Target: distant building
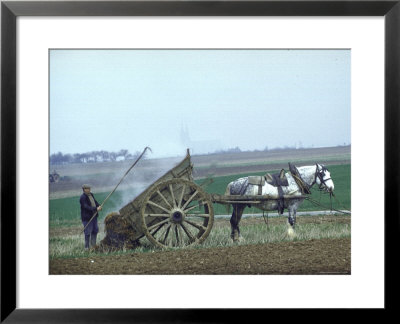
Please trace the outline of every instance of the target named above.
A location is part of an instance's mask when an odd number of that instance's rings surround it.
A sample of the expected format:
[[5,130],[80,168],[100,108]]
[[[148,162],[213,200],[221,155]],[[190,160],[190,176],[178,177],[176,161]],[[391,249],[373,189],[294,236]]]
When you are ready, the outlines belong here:
[[191,154],[203,154],[214,153],[214,152],[222,150],[222,145],[220,141],[218,140],[191,140],[191,139],[187,125],[183,126],[182,124],[180,135],[180,138],[181,144],[187,148],[189,148],[191,152]]

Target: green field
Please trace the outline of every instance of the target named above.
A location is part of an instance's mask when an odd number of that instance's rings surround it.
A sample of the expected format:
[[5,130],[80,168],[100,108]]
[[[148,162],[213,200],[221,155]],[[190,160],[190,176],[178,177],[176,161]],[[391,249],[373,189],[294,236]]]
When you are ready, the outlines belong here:
[[[49,202],[49,207],[50,227],[63,226],[70,226],[80,224],[80,213],[79,196],[59,199],[51,199]],[[344,209],[351,210],[351,164],[333,165],[328,167],[335,185],[335,191],[336,199],[332,199],[333,209]],[[100,214],[99,221],[102,222],[104,218],[108,213],[119,210],[123,205],[123,197],[129,196],[129,192],[117,190],[106,203],[103,210]],[[239,175],[232,175],[212,178],[213,182],[203,188],[210,193],[224,194],[227,184],[232,181],[240,177]],[[312,198],[316,200],[329,209],[331,204],[329,194],[321,193],[315,185],[312,189]],[[299,211],[323,210],[322,206],[316,206],[306,200],[300,207]],[[224,205],[214,204],[215,212],[216,215],[228,213]],[[93,193],[100,204],[105,199],[108,193]],[[256,213],[261,212],[254,208],[247,208],[244,213]],[[264,173],[252,173],[248,175],[261,175]],[[204,180],[197,180],[196,183],[200,184]]]

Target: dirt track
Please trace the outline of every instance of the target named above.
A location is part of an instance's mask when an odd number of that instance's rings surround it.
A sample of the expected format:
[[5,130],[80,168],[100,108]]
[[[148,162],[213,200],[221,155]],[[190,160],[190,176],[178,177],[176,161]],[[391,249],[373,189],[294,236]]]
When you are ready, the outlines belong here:
[[85,258],[65,259],[55,259],[50,261],[50,274],[182,274],[292,274],[351,274],[350,238],[344,239],[327,239],[304,241],[282,242],[278,243],[251,245],[240,245],[231,247],[199,249],[195,250],[190,249],[174,251],[158,251],[151,253],[134,253],[126,255],[112,256],[100,256],[92,254]]

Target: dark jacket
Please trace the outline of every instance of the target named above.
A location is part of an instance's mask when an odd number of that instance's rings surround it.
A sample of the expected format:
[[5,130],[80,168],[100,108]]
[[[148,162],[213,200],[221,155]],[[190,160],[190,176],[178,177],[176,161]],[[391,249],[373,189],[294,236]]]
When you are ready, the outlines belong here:
[[[93,196],[96,206],[96,207],[92,207],[90,201],[89,197],[84,193],[80,196],[81,216],[82,221],[89,221],[97,210],[97,207],[100,205],[95,198],[93,194],[90,194]],[[98,216],[97,214],[96,217]]]

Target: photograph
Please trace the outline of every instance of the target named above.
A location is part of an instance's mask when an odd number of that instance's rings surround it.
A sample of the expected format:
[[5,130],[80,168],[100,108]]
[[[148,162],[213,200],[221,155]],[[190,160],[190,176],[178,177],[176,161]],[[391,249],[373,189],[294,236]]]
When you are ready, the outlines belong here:
[[205,48],[172,49],[160,48],[121,49],[49,48],[48,54],[49,116],[49,275],[351,275],[351,85],[352,51],[348,48],[327,49]]
[[297,318],[298,311],[377,310],[382,319],[395,306],[394,291],[398,285],[394,251],[399,231],[396,203],[399,199],[399,116],[400,0],[230,1],[95,1],[29,1],[7,0],[1,3],[1,218],[1,295],[0,322],[103,323],[223,323],[277,312]]

